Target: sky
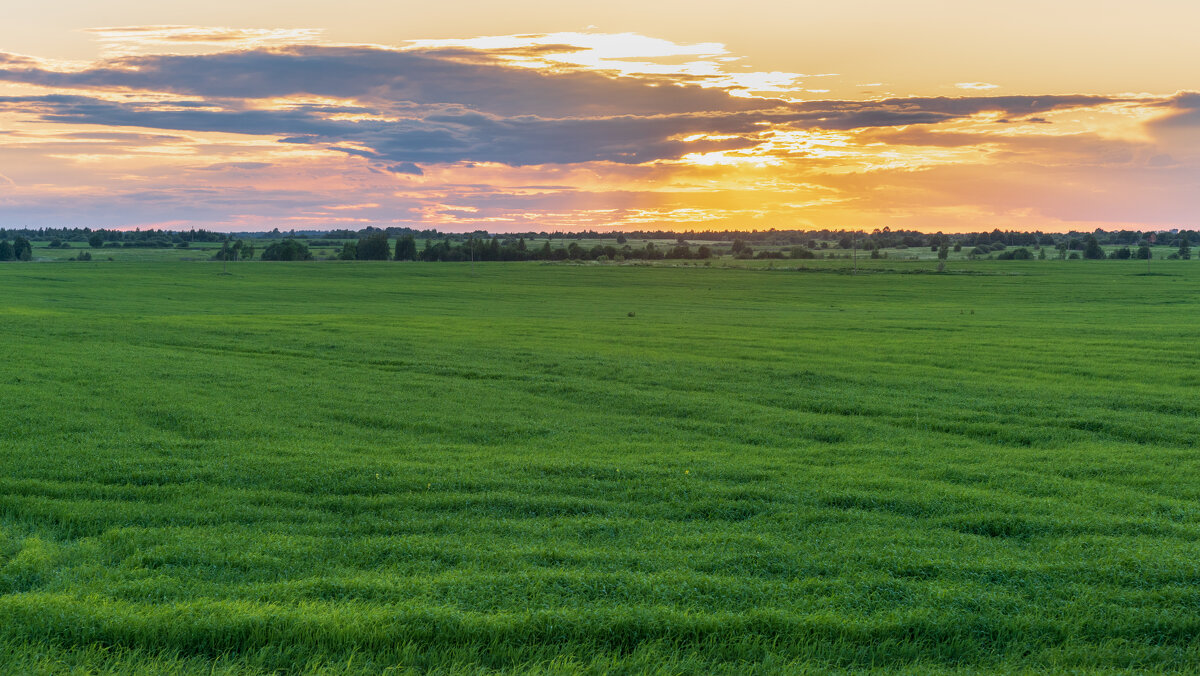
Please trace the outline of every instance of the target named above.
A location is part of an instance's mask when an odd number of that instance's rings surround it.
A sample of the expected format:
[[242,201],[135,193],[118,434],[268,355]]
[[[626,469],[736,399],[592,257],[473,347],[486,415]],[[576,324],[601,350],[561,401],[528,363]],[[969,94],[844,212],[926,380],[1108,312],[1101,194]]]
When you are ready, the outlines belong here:
[[10,7],[0,28],[0,227],[201,228],[229,231],[405,226],[463,232],[876,228],[950,232],[990,230],[1193,229],[1200,226],[1200,55],[1200,3],[1173,0],[970,3],[935,0],[845,0],[841,2],[608,0],[604,3],[472,0],[435,3],[355,0],[312,2],[67,0]]

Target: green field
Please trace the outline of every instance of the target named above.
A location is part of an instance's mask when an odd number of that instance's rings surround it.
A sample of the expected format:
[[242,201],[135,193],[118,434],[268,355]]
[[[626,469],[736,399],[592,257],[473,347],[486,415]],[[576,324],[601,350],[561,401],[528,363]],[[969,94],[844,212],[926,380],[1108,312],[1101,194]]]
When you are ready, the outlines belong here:
[[90,262],[0,265],[0,673],[783,673],[787,672],[1200,671],[1200,359],[1200,264],[1157,260],[1153,277],[1139,261],[955,262],[951,274],[928,274],[931,262],[866,261],[863,275],[844,274],[845,261],[805,261],[813,271],[702,267],[506,264],[348,264],[237,263],[225,277],[219,263]]

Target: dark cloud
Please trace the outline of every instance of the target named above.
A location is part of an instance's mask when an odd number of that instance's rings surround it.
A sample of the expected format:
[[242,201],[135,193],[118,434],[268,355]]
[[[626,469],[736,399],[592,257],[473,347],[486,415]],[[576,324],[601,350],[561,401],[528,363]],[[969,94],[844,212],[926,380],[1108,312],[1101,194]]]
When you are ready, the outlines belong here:
[[1179,128],[1200,127],[1200,93],[1192,92],[1183,92],[1156,104],[1168,111],[1165,116],[1153,122],[1152,126],[1164,129]]
[[404,162],[390,165],[386,168],[393,173],[411,175],[423,175],[423,170],[416,164],[409,162]]
[[349,98],[379,102],[405,102],[455,104],[500,115],[531,114],[552,117],[623,114],[651,115],[707,110],[745,110],[759,107],[761,102],[729,96],[725,91],[694,86],[675,86],[672,80],[618,79],[592,72],[545,73],[531,69],[438,56],[438,52],[402,51],[368,48],[298,46],[284,49],[241,51],[199,55],[160,55],[129,57],[82,71],[60,72],[34,68],[0,69],[0,79],[61,88],[108,88],[166,92],[216,98],[251,99],[307,95]]
[[[655,77],[616,77],[594,72],[549,73],[501,64],[488,53],[465,50],[398,51],[375,48],[297,46],[199,55],[163,55],[130,57],[80,71],[51,71],[0,55],[0,79],[60,88],[175,94],[179,100],[132,102],[64,94],[0,98],[0,107],[24,111],[43,121],[182,131],[224,132],[275,137],[286,143],[318,145],[367,159],[392,173],[419,174],[421,163],[494,162],[517,166],[605,161],[629,164],[676,158],[688,153],[753,148],[770,128],[849,130],[931,125],[984,113],[1020,118],[1066,108],[1094,106],[1119,100],[1092,96],[1038,96],[898,98],[874,101],[791,101],[731,96],[727,91]],[[257,101],[307,95],[353,100],[353,105],[295,105],[282,109],[264,109]],[[680,137],[699,134],[721,135],[725,138],[683,142]],[[570,46],[557,45],[546,48],[560,51]]]

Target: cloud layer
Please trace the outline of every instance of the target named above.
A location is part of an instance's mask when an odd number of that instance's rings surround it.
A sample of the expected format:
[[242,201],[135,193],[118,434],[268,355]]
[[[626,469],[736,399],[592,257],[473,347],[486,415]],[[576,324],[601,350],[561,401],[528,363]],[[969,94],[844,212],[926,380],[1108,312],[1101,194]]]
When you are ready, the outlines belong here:
[[[0,53],[0,119],[17,131],[0,138],[0,162],[67,163],[85,172],[90,158],[109,156],[125,166],[126,185],[158,182],[151,190],[123,191],[124,207],[108,199],[105,212],[133,224],[192,217],[243,228],[255,220],[252,198],[196,210],[197,194],[158,177],[153,157],[172,167],[186,157],[209,185],[258,173],[262,222],[283,217],[312,222],[392,214],[392,221],[466,227],[525,229],[540,218],[546,228],[685,222],[729,228],[734,220],[792,219],[775,227],[826,226],[883,218],[912,221],[922,199],[927,201],[935,230],[954,227],[944,214],[957,209],[961,220],[984,213],[1013,224],[1044,216],[1050,230],[1072,221],[1071,213],[1012,194],[1006,204],[954,189],[960,176],[1010,176],[1013,165],[1074,167],[1081,180],[1119,166],[1188,179],[1197,176],[1186,140],[1200,124],[1198,94],[1148,97],[1067,94],[812,100],[800,74],[758,80],[797,83],[795,91],[749,91],[753,77],[732,78],[716,61],[686,61],[720,54],[719,46],[680,46],[677,65],[661,41],[612,43],[627,50],[530,39],[461,44],[427,43],[401,48],[296,44],[316,38],[310,33],[169,27],[104,29],[98,34],[118,42],[233,44],[242,48],[198,54],[131,54],[76,68],[54,67],[32,58]],[[309,204],[312,193],[283,186],[336,167],[353,172],[367,208]],[[18,178],[2,163],[0,173],[24,188],[0,199],[0,219],[37,217],[36,169]],[[173,194],[181,215],[170,219],[155,204],[171,204]],[[93,166],[90,183],[119,181]],[[45,201],[61,193],[63,186],[40,184]],[[995,91],[995,85],[956,83],[960,89]],[[1090,208],[1077,216],[1080,223],[1096,221]],[[937,188],[918,179],[938,175]]]

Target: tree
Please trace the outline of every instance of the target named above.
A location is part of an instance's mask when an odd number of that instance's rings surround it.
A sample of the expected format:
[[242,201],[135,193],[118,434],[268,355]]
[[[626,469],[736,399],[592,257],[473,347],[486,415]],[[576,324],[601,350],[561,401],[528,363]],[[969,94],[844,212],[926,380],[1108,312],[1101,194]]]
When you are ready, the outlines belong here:
[[1186,231],[1181,233],[1180,242],[1178,252],[1179,258],[1186,260],[1190,259],[1190,245],[1188,233]]
[[338,256],[339,260],[357,260],[357,246],[355,242],[345,242],[341,251]]
[[32,246],[30,241],[23,236],[16,236],[13,242],[13,257],[17,260],[24,261],[28,261],[32,259]]
[[389,260],[390,256],[390,250],[388,237],[386,232],[376,232],[369,235],[364,239],[360,239],[357,244],[357,256],[359,260]]
[[219,261],[233,261],[249,259],[253,253],[253,247],[250,247],[250,254],[248,257],[245,243],[241,240],[231,241],[227,238],[222,244],[222,248],[213,256],[212,260]]
[[1084,247],[1083,258],[1092,260],[1103,259],[1105,258],[1105,254],[1094,235],[1088,235]]
[[411,261],[416,260],[417,250],[414,237],[410,234],[399,238],[396,243],[394,257],[396,261]]
[[14,250],[12,244],[5,240],[0,240],[0,261],[12,261],[15,257]]
[[98,232],[92,234],[88,239],[88,243],[90,247],[95,248],[99,248],[103,247],[104,243],[104,239],[102,235]]
[[938,250],[938,260],[944,261],[948,259],[949,249],[947,244],[943,243]]
[[261,258],[265,261],[303,261],[312,260],[313,257],[306,244],[289,238],[284,240],[275,242],[266,247]]
[[1152,257],[1150,245],[1141,245],[1138,249],[1134,255],[1134,258],[1138,260],[1148,260]]
[[626,237],[622,234],[618,234],[617,238],[616,239],[616,243],[619,245],[623,245],[627,243],[627,241]]

